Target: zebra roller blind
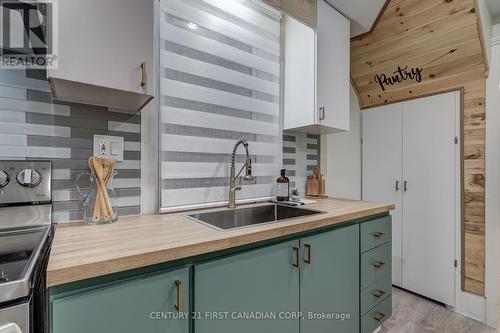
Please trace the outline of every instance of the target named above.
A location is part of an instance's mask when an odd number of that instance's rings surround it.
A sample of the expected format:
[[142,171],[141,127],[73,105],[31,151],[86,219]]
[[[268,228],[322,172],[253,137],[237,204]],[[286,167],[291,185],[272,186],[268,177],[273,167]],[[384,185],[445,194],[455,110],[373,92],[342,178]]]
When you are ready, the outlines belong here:
[[[161,206],[163,211],[222,204],[228,201],[228,183],[230,155],[234,145],[239,138],[246,138],[249,142],[249,149],[252,161],[254,180],[248,183],[243,183],[242,190],[237,193],[237,200],[269,198],[274,194],[274,179],[279,176],[281,139],[280,128],[280,18],[278,13],[257,1],[245,0],[160,0],[160,60],[161,122],[160,126],[161,140]],[[245,149],[240,146],[236,160],[236,173],[245,159]]]

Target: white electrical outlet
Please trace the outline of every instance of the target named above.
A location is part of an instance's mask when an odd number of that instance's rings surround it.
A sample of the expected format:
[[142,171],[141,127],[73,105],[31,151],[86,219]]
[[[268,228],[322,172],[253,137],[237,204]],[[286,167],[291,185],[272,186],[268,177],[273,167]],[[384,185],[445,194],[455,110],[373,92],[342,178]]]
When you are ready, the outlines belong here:
[[123,161],[124,139],[123,137],[110,136],[100,135],[94,135],[93,140],[94,147],[93,152],[93,156],[113,158],[118,161]]

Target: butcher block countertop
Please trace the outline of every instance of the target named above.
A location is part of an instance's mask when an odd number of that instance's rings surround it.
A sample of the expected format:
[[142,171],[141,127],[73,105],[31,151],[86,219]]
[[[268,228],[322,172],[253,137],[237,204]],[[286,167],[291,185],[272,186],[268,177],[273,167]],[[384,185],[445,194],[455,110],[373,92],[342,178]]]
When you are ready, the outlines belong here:
[[320,228],[331,226],[347,221],[387,212],[394,209],[394,205],[341,199],[322,199],[315,203],[306,205],[301,207],[324,211],[326,213],[234,230],[219,231],[186,217],[187,212],[159,215],[150,215],[123,217],[113,224],[94,226],[77,223],[59,225],[55,234],[47,270],[47,283],[49,287],[171,261],[209,253],[314,230]]

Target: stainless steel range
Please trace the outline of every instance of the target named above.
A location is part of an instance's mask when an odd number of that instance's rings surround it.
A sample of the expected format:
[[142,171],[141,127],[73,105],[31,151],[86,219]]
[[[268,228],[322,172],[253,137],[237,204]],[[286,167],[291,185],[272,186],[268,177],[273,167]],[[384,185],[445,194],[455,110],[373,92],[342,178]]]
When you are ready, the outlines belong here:
[[46,304],[45,271],[52,237],[51,212],[51,161],[0,161],[0,333],[23,333],[44,332],[46,328]]

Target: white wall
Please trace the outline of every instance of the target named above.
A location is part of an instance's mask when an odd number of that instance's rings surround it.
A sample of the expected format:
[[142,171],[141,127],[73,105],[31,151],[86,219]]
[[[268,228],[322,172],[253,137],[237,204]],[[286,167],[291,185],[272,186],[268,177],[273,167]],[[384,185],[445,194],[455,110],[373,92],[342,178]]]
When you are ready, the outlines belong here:
[[487,82],[486,99],[486,188],[485,196],[486,214],[486,261],[485,265],[486,271],[486,277],[485,294],[487,300],[486,317],[487,323],[491,326],[498,327],[500,319],[500,308],[499,304],[500,300],[500,271],[499,267],[500,249],[500,25],[496,25],[493,30],[492,49],[490,72]]
[[485,0],[478,0],[479,7],[479,11],[481,19],[481,22],[484,38],[485,47],[487,55],[488,62],[490,62],[491,56],[491,46],[490,42],[492,35],[492,21],[493,19],[491,13]]
[[321,164],[323,172],[326,176],[326,194],[332,197],[336,197],[354,199],[361,199],[361,131],[360,112],[358,100],[354,91],[351,86],[350,99],[350,131],[322,135],[321,142]]

